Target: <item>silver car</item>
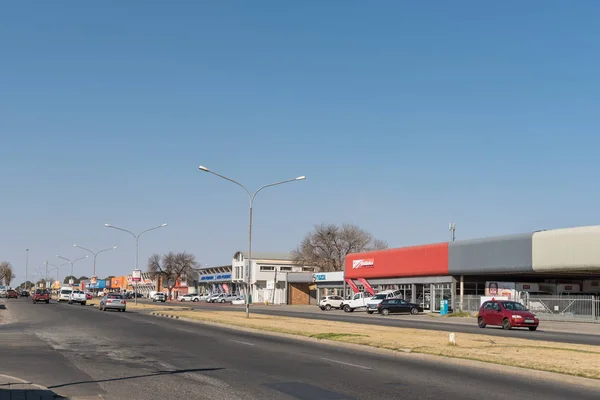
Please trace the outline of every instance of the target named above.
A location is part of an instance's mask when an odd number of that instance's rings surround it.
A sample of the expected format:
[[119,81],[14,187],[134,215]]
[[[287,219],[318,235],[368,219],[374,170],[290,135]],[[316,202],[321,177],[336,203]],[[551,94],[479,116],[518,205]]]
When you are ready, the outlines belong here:
[[109,293],[103,297],[100,301],[99,306],[99,311],[105,311],[108,309],[114,309],[122,312],[126,312],[126,301],[123,295],[118,293]]

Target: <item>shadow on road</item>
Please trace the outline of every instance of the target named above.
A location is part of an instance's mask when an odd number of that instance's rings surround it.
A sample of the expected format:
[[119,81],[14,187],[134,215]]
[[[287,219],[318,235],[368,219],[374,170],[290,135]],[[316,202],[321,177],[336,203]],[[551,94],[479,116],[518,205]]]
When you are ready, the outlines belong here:
[[6,308],[4,304],[0,304],[0,310],[5,310]]
[[35,389],[28,389],[10,388],[10,386],[18,386],[18,384],[4,384],[0,385],[0,400],[31,399],[42,400],[46,400],[67,399],[64,397],[59,395],[53,391],[49,390]]
[[[129,376],[117,378],[113,378],[96,380],[91,380],[75,382],[68,383],[50,386],[49,388],[53,389],[76,385],[93,383],[114,382],[135,379],[151,377],[167,375],[171,375],[188,373],[201,372],[206,372],[222,370],[225,368],[199,368],[197,369],[166,370],[146,374]],[[1,396],[0,400],[3,400]]]

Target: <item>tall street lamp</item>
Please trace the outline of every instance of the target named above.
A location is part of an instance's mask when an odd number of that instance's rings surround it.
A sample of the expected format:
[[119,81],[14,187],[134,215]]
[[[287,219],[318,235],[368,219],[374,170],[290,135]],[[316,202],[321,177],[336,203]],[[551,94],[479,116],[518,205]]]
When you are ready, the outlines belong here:
[[[136,235],[136,234],[128,230],[114,226],[110,224],[105,224],[105,226],[111,228],[115,229],[131,234],[135,238],[136,242],[136,250],[135,265],[135,269],[138,270],[139,252],[139,237],[146,232],[165,227],[169,224],[165,223],[148,229],[147,229]],[[134,297],[134,301],[137,305],[137,280],[136,283],[136,287]]]
[[74,263],[78,261],[82,260],[89,257],[88,255],[85,256],[71,261],[70,259],[57,255],[57,257],[66,260],[71,266],[71,274],[70,274],[73,278],[74,274],[73,276],[74,270],[73,272]]
[[74,246],[89,252],[94,256],[93,275],[94,279],[96,276],[96,261],[97,257],[100,253],[115,249],[118,247],[116,246],[115,246],[95,252],[94,251],[79,245],[75,244],[74,245]]
[[28,280],[28,255],[29,249],[26,249],[26,276],[25,285],[25,289],[27,292]]
[[261,187],[252,194],[244,185],[232,179],[210,170],[204,166],[199,166],[200,170],[217,176],[233,183],[239,186],[245,190],[249,197],[250,202],[249,211],[249,223],[248,246],[248,264],[245,272],[246,300],[245,305],[246,317],[249,318],[250,298],[250,271],[252,259],[252,234],[253,212],[253,203],[256,196],[259,192],[266,188],[292,182],[306,180],[306,176],[300,176],[296,178],[281,181],[265,185]]

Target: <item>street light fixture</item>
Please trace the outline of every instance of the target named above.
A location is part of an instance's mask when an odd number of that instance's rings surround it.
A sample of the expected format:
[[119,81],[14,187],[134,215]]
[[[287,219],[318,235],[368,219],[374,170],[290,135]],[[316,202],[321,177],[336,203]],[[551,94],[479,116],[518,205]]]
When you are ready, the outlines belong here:
[[59,269],[64,266],[68,265],[70,263],[64,263],[58,266],[57,266],[53,264],[47,262],[49,261],[46,261],[46,268],[49,266],[56,270],[57,274],[56,280],[60,282],[59,275]]
[[[146,232],[165,227],[169,224],[165,223],[148,229],[147,229],[136,235],[136,234],[128,230],[114,226],[110,224],[105,224],[105,227],[116,229],[130,234],[135,238],[136,242],[136,249],[135,266],[136,270],[138,269],[139,253],[139,237]],[[134,301],[137,305],[137,280],[136,283],[136,287],[134,297]]]
[[96,277],[96,261],[97,257],[100,253],[115,249],[118,247],[116,246],[115,246],[95,252],[94,251],[79,245],[75,244],[74,245],[74,246],[89,252],[94,256],[93,275],[93,277]]
[[85,256],[71,261],[70,259],[57,255],[56,257],[66,260],[71,266],[71,274],[69,275],[73,276],[74,270],[73,272],[74,263],[78,261],[82,260],[89,257],[88,255]]
[[248,264],[245,275],[246,296],[245,309],[247,318],[249,318],[250,309],[250,270],[252,259],[252,234],[253,212],[253,203],[256,196],[259,192],[266,188],[291,182],[305,180],[306,176],[300,176],[296,178],[281,181],[265,185],[261,187],[252,194],[244,185],[232,179],[217,173],[204,166],[199,166],[200,170],[214,175],[231,182],[239,186],[245,190],[249,197],[250,202],[249,213],[249,222],[248,245]]

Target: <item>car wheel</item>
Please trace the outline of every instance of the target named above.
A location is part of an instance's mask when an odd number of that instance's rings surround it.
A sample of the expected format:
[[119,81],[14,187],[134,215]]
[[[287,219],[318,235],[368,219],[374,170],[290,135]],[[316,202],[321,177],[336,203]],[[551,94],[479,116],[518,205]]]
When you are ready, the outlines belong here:
[[86,301],[85,301],[80,304],[83,306],[87,305],[86,304]]
[[330,304],[326,304],[325,306],[325,310],[328,311],[330,311],[332,307],[331,306]]
[[484,328],[486,327],[486,323],[484,321],[482,317],[479,317],[477,322],[478,322],[479,329],[480,328]]
[[532,331],[536,331],[537,329],[537,327],[533,326],[535,327],[529,327],[529,330]]
[[375,312],[371,310],[367,310],[368,315],[369,314],[373,314]]
[[510,322],[511,321],[506,318],[505,318],[502,323],[502,328],[506,330],[510,330],[512,327]]
[[199,300],[200,299],[196,298],[192,301],[194,302],[198,302]]
[[50,303],[49,299],[47,302],[46,300],[46,304],[49,304]]
[[419,312],[420,311],[416,308],[412,308],[410,311],[411,314],[413,315],[417,315]]
[[390,312],[389,309],[385,308],[383,309],[382,309],[381,313],[385,316],[389,315]]
[[220,303],[225,303],[225,300],[223,299],[221,299]]
[[350,313],[348,312],[352,312],[353,311],[351,307],[349,305],[345,305],[344,307],[344,311]]

